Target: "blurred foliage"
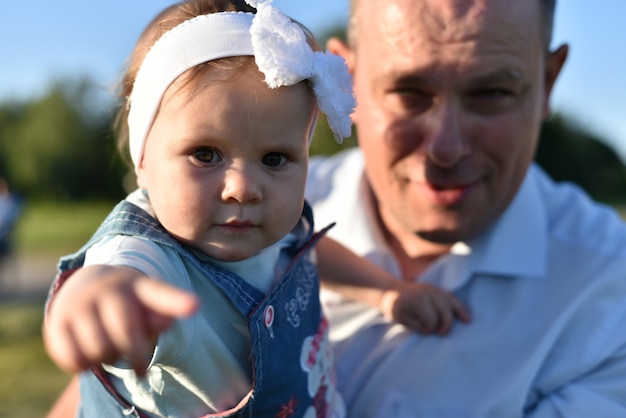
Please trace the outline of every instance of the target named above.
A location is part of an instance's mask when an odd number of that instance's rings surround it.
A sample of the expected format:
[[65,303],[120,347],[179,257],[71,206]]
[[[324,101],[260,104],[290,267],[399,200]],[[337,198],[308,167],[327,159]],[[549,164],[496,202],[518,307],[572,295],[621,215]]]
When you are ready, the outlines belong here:
[[93,88],[82,83],[76,85],[59,83],[53,86],[45,96],[39,99],[22,103],[12,102],[0,105],[0,175],[8,179],[13,189],[30,199],[41,200],[74,200],[118,198],[123,195],[120,178],[127,171],[116,154],[115,145],[110,129],[112,119],[109,106],[100,111],[91,102],[98,102]]
[[[13,188],[29,200],[66,201],[96,200],[105,201],[117,200],[124,196],[124,178],[129,171],[116,151],[114,136],[111,130],[113,107],[111,103],[103,106],[93,88],[83,83],[58,83],[43,97],[22,103],[8,102],[0,105],[0,175],[8,179]],[[579,127],[562,115],[557,114],[543,125],[536,159],[555,180],[565,180],[577,183],[597,199],[618,203],[626,201],[626,168],[616,153],[599,138]],[[324,116],[320,115],[311,147],[311,154],[332,154],[345,148],[358,145],[354,135],[341,145],[335,143]]]
[[570,181],[579,185],[595,198],[601,200],[622,203],[626,200],[626,168],[616,152],[601,139],[577,126],[562,115],[557,114],[544,123],[535,159],[556,181]]
[[350,147],[357,146],[357,141],[354,126],[352,128],[352,136],[349,138],[345,138],[342,144],[338,144],[335,140],[333,134],[328,125],[325,115],[320,113],[318,119],[315,132],[312,139],[310,147],[310,155],[330,155]]

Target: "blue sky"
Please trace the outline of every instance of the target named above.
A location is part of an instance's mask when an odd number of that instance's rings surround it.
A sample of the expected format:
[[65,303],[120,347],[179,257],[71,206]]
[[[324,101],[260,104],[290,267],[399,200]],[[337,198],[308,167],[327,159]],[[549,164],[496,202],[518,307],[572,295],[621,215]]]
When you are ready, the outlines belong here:
[[[57,0],[2,1],[0,8],[0,101],[11,99],[27,99],[42,94],[53,80],[84,77],[105,89],[114,84],[126,59],[142,29],[155,14],[173,1],[161,0],[117,0],[95,1]],[[553,108],[566,114],[582,127],[603,138],[626,160],[626,21],[626,0],[606,0],[599,2],[584,0],[561,0],[557,9],[554,44],[565,42],[570,44],[570,56],[553,96]],[[309,27],[317,34],[346,20],[349,0],[274,0],[274,4]]]

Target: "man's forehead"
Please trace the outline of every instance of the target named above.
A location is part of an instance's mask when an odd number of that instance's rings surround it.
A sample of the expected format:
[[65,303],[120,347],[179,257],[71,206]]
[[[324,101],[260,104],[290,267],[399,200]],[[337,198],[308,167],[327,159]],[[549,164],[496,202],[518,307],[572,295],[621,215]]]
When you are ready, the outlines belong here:
[[487,28],[505,26],[509,28],[516,27],[522,27],[527,31],[533,27],[528,24],[538,25],[541,20],[540,13],[539,0],[374,0],[361,0],[361,6],[358,12],[359,32],[379,31],[383,35],[397,36],[403,30],[403,37],[419,36],[419,32],[426,32],[443,40],[452,40],[456,37],[465,36],[473,32],[483,31]]
[[[386,54],[391,59],[400,61],[426,59],[446,59],[446,55],[452,59],[459,59],[458,54],[481,56],[514,55],[528,49],[534,50],[536,46],[543,46],[539,20],[533,10],[526,8],[523,14],[517,11],[525,8],[517,2],[507,11],[504,6],[509,0],[483,0],[463,1],[458,3],[471,3],[471,7],[461,8],[452,5],[453,0],[442,0],[442,4],[432,0],[411,1],[407,0],[389,0],[378,13],[365,14],[359,24],[360,29],[358,46],[359,54],[374,55]],[[408,8],[409,2],[415,5]],[[534,27],[538,30],[529,29]]]

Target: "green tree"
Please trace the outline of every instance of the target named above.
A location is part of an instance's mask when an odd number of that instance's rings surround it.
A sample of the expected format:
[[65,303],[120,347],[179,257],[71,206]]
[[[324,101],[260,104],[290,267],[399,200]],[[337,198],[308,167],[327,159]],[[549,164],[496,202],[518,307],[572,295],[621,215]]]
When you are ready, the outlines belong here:
[[575,126],[573,122],[562,115],[556,114],[543,125],[535,160],[557,181],[569,181],[579,185],[594,197],[601,200],[622,201],[626,198],[626,168],[615,151],[599,138],[579,127]]
[[13,182],[13,174],[8,167],[10,161],[8,149],[8,145],[11,137],[10,132],[13,126],[20,117],[23,111],[23,107],[15,103],[7,103],[0,106],[0,176],[8,180],[11,185]]
[[0,111],[0,121],[4,122],[0,127],[0,139],[3,158],[1,162],[10,176],[13,186],[29,198],[40,199],[69,200],[96,198],[119,198],[122,194],[121,179],[126,170],[115,155],[115,148],[109,128],[111,120],[108,111],[95,112],[88,105],[92,92],[88,85],[57,84],[40,100],[17,105],[4,106]]

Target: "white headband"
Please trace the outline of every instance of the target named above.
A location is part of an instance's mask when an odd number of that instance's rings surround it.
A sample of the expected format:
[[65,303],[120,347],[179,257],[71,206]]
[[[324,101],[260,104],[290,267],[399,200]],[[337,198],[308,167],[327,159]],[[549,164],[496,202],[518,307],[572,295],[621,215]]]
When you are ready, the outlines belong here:
[[137,74],[129,100],[129,113],[128,118],[130,154],[136,170],[142,157],[145,141],[166,90],[178,77],[191,68],[205,62],[232,56],[254,56],[259,70],[265,74],[265,81],[270,88],[293,85],[305,79],[310,80],[320,111],[326,114],[329,125],[337,142],[341,143],[344,137],[349,137],[351,132],[350,116],[356,104],[352,91],[352,79],[342,58],[328,53],[316,52],[311,49],[301,28],[271,5],[271,0],[245,0],[251,5],[257,7],[257,14],[238,12],[223,12],[200,16],[186,21],[164,34],[148,52]]

